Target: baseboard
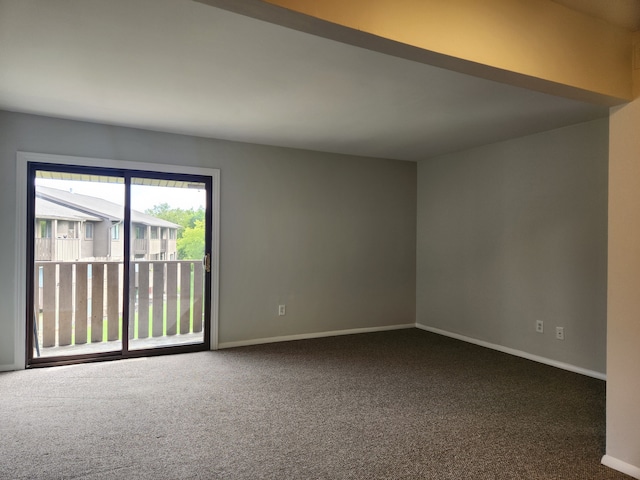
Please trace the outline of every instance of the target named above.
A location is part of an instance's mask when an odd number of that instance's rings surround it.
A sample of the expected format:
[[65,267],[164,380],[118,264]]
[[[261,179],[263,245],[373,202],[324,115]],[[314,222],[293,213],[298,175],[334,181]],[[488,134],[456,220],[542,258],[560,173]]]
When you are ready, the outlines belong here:
[[0,365],[0,372],[10,371],[14,371],[19,369],[13,364],[7,364],[5,365]]
[[233,342],[220,342],[217,348],[221,349],[272,343],[300,340],[337,336],[377,332],[404,329],[415,328],[415,324],[405,324],[401,325],[397,325],[341,330],[284,336],[253,339]]
[[561,362],[550,359],[518,350],[487,342],[470,337],[419,324],[415,324],[416,328],[467,342],[523,358],[569,371],[606,381],[606,374],[599,372],[586,369],[574,365]]
[[630,476],[636,479],[640,479],[640,468],[629,464],[608,455],[604,455],[601,461],[602,464],[608,467]]

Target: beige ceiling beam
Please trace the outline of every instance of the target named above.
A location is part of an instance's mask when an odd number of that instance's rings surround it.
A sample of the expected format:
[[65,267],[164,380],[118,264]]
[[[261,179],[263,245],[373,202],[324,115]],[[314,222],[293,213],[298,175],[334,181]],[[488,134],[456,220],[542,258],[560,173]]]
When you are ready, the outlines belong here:
[[570,98],[611,106],[632,100],[632,35],[629,31],[548,0],[266,0],[195,0],[200,2],[298,30],[392,55],[484,78]]

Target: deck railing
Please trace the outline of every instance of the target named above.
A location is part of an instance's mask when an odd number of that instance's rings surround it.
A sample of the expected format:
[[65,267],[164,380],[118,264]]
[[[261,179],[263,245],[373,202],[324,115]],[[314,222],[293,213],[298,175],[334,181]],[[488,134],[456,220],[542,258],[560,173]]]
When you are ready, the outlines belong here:
[[80,258],[80,239],[70,238],[35,238],[35,259],[38,261],[49,261],[53,260],[62,261],[74,261]]
[[146,254],[148,250],[147,243],[148,243],[146,238],[142,238],[140,239],[136,239],[132,242],[133,250],[135,254]]
[[[49,347],[84,344],[120,340],[122,335],[123,281],[124,265],[120,262],[93,261],[89,262],[35,262],[35,280],[34,311],[40,346]],[[129,305],[129,339],[140,339],[203,332],[203,267],[201,261],[139,261],[131,262]]]
[[51,238],[35,238],[35,256],[36,260],[52,260],[53,256],[53,243]]

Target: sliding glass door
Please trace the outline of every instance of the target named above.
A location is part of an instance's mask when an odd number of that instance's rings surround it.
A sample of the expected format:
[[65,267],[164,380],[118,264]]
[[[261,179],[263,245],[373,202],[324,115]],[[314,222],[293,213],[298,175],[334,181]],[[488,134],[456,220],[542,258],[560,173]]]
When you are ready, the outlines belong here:
[[[131,282],[130,293],[129,349],[139,349],[198,343],[204,342],[205,290],[206,276],[210,269],[210,257],[206,248],[207,240],[206,216],[207,192],[206,183],[194,181],[179,185],[144,177],[134,177],[131,181],[131,211],[130,228],[131,248],[129,269]],[[148,198],[159,198],[163,201],[150,208]]]
[[210,293],[211,225],[211,177],[75,166],[29,163],[28,230],[30,265],[28,312],[28,364],[32,366],[208,349],[211,305]]

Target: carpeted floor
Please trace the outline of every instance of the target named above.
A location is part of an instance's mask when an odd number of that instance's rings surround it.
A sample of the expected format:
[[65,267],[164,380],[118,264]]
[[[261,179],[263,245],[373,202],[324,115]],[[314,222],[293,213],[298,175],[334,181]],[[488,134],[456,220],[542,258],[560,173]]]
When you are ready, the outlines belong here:
[[219,351],[14,372],[0,374],[0,479],[403,479],[581,479],[624,479],[631,478],[600,465],[605,439],[605,382],[414,329],[272,344]]

